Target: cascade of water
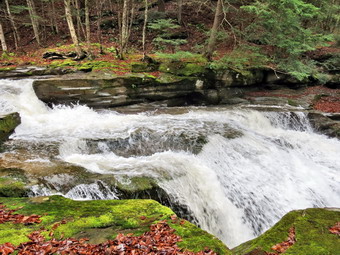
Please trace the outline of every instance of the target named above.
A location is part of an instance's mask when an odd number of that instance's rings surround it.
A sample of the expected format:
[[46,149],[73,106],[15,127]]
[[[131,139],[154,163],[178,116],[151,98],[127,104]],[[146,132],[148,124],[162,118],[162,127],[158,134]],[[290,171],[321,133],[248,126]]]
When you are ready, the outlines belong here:
[[[174,201],[187,207],[202,228],[216,235],[231,247],[247,240],[263,232],[271,226],[288,211],[309,207],[340,206],[340,160],[338,156],[340,151],[340,141],[314,133],[304,112],[262,112],[244,109],[208,108],[192,108],[188,111],[163,113],[119,114],[112,111],[96,112],[85,106],[59,106],[49,109],[29,93],[31,81],[21,81],[20,87],[16,82],[0,82],[0,90],[7,88],[7,97],[0,96],[0,110],[9,109],[19,111],[22,117],[22,122],[12,137],[18,140],[59,141],[59,158],[70,163],[82,166],[89,171],[114,175],[116,179],[130,177],[147,176],[155,179]],[[115,198],[114,192],[99,193],[97,185],[82,185],[73,189],[69,196],[73,198],[94,199]],[[28,107],[24,101],[17,100],[18,96],[33,104]],[[8,90],[12,84],[15,92]],[[29,88],[23,89],[24,85]]]
[[53,191],[50,189],[40,185],[35,185],[31,187],[31,192],[30,196],[34,197],[37,196],[42,196],[61,195],[68,198],[75,200],[101,200],[114,199],[118,199],[116,193],[109,188],[106,184],[101,181],[97,181],[97,182],[89,184],[83,184],[77,185],[70,190],[65,194],[61,192]]

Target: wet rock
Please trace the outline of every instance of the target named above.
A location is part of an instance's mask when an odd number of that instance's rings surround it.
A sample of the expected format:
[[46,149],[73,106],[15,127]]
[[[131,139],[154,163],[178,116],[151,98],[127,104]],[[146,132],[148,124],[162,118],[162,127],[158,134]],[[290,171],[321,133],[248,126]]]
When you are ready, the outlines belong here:
[[60,59],[64,59],[68,58],[64,55],[60,53],[54,52],[46,52],[43,54],[43,58],[46,59],[55,60]]
[[246,70],[241,72],[236,70],[230,69],[225,69],[227,70],[222,70],[216,71],[215,78],[217,87],[228,87],[249,86],[262,84],[264,76],[263,70],[257,69]]
[[159,80],[153,77],[142,75],[112,78],[112,76],[108,77],[93,77],[79,74],[69,77],[55,78],[43,80],[34,80],[33,87],[39,99],[48,104],[69,104],[76,103],[85,104],[91,107],[97,108],[121,106],[153,101],[159,101],[186,96],[196,90],[196,79],[192,79],[184,77],[171,81],[167,81]]
[[21,197],[28,196],[29,192],[29,188],[26,186],[27,180],[27,179],[23,170],[22,169],[12,168],[0,168],[0,197]]
[[275,251],[271,249],[274,245],[279,244],[287,240],[289,229],[294,226],[297,239],[295,243],[291,245],[285,253],[290,254],[308,255],[313,254],[337,254],[340,248],[340,245],[338,236],[330,232],[329,228],[333,226],[340,221],[340,214],[339,210],[333,210],[312,208],[314,209],[299,210],[290,212],[284,216],[281,220],[270,229],[255,239],[249,241],[238,246],[232,250],[234,255],[255,254],[263,254],[262,251],[270,253]]
[[338,121],[336,116],[335,119],[319,113],[308,113],[308,117],[312,125],[315,129],[321,133],[331,137],[334,137],[340,139],[340,121]]
[[173,61],[171,62],[167,62],[161,63],[159,67],[159,71],[172,74],[179,76],[203,76],[206,70],[204,65],[195,63],[188,63],[180,61]]
[[13,133],[15,129],[21,122],[20,115],[17,113],[12,113],[5,116],[0,117],[0,145],[9,138],[9,136]]

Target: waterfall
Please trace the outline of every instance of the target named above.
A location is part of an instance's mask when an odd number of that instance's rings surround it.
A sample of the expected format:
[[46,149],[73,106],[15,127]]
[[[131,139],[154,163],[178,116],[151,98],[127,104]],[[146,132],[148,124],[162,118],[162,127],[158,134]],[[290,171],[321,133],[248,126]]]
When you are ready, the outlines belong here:
[[[314,132],[304,112],[267,111],[257,111],[253,109],[217,107],[208,108],[200,107],[175,108],[131,114],[126,114],[107,110],[99,112],[82,105],[47,107],[35,97],[31,87],[32,80],[0,81],[0,112],[19,111],[22,118],[22,123],[11,137],[16,141],[27,142],[39,141],[58,143],[59,151],[56,157],[66,162],[84,167],[89,171],[100,174],[112,174],[117,180],[141,176],[151,177],[166,191],[173,201],[188,208],[199,226],[217,236],[229,246],[233,247],[262,233],[274,224],[286,213],[292,210],[313,207],[340,207],[340,141]],[[93,199],[116,198],[114,191],[100,193],[99,183],[74,187],[69,197],[75,199]]]

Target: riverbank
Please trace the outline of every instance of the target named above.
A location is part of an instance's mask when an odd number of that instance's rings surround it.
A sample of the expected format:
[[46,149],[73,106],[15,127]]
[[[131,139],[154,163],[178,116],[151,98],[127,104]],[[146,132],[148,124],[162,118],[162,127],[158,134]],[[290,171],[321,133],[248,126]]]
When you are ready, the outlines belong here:
[[[156,100],[151,100],[160,111],[152,111],[147,114],[120,114],[106,110],[95,111],[85,106],[77,105],[48,108],[37,99],[30,89],[30,80],[17,80],[2,84],[7,92],[14,93],[8,98],[3,94],[8,102],[17,102],[16,106],[21,112],[24,123],[16,132],[15,139],[5,143],[9,153],[3,155],[2,164],[25,168],[26,174],[16,169],[1,169],[3,180],[19,178],[12,187],[25,188],[28,175],[44,171],[46,176],[40,176],[39,183],[53,189],[61,188],[70,190],[77,185],[73,191],[92,190],[101,191],[104,196],[108,190],[116,192],[112,187],[118,182],[127,183],[132,180],[130,168],[135,165],[142,175],[151,176],[156,182],[146,178],[142,184],[132,182],[132,186],[137,185],[137,189],[145,187],[147,195],[156,185],[160,185],[170,195],[171,201],[175,199],[190,208],[194,208],[195,221],[202,222],[206,229],[229,224],[219,205],[221,200],[225,206],[229,201],[221,196],[226,186],[218,184],[218,178],[227,181],[242,173],[242,169],[238,169],[239,161],[247,165],[247,171],[258,164],[256,158],[248,165],[250,153],[240,154],[239,149],[254,150],[256,155],[262,155],[264,160],[289,158],[294,157],[300,168],[308,164],[309,175],[316,175],[315,180],[324,179],[332,170],[320,163],[329,161],[337,150],[319,151],[315,147],[323,143],[323,148],[336,148],[337,140],[314,134],[304,112],[309,108],[314,98],[309,93],[327,93],[331,93],[338,90],[321,87],[308,87],[290,88],[276,85],[276,90],[254,87],[250,91],[243,84],[233,88],[243,89],[243,98],[233,97],[239,107],[232,109],[223,109],[216,107],[171,108],[166,110],[164,105],[160,108]],[[79,87],[75,86],[74,79],[70,79],[71,87],[66,78],[73,76],[50,77],[41,81],[55,83],[68,96],[76,92],[89,90],[88,86],[106,89],[125,85],[122,77],[75,79]],[[265,219],[269,227],[273,219],[270,213],[252,206],[246,208],[254,218],[246,218],[255,225]],[[230,176],[211,176],[207,174],[225,168],[224,161],[229,158],[239,174]],[[283,216],[285,208],[275,203],[285,196],[282,189],[279,197],[268,203],[279,212],[274,218]],[[243,233],[236,231],[240,229],[246,230],[249,226],[240,224],[241,227],[227,228],[223,234],[229,238],[228,231],[242,238]],[[290,165],[278,174],[280,181],[288,169],[297,169],[293,162],[283,160],[279,165]],[[256,199],[251,183],[243,183],[237,194],[249,189],[252,199]],[[192,206],[190,196],[183,198],[183,194],[200,194],[199,206]],[[264,169],[267,177],[274,163],[271,161],[257,169],[255,177]],[[298,200],[305,200],[303,195],[310,196],[304,192],[304,188],[296,184]],[[266,253],[270,251],[269,247],[284,241],[285,237],[281,236],[266,245]],[[70,163],[52,166],[59,157]],[[211,178],[208,183],[216,183],[213,191],[206,187],[207,177]],[[333,121],[338,121],[335,113],[328,116],[318,115]],[[228,215],[235,213],[233,204],[228,204]],[[326,187],[320,192],[318,186],[311,187],[321,197]],[[325,154],[327,160],[319,160],[314,153],[315,149],[318,156]],[[270,190],[279,188],[275,181],[270,181],[264,185],[276,184]],[[210,199],[208,204],[202,199],[207,197],[222,199],[218,201]],[[147,80],[145,83],[156,88],[163,85],[156,85]],[[26,100],[15,100],[19,95],[25,95]],[[118,171],[118,179],[112,178],[112,172]],[[321,227],[326,231],[330,227],[330,222]],[[212,216],[207,222],[201,221],[205,216]],[[287,100],[297,100],[302,105],[297,105]],[[302,156],[302,162],[295,156],[306,155],[308,159]],[[249,144],[249,136],[257,142]],[[240,217],[233,218],[233,224],[237,223]],[[129,196],[133,196],[138,191],[132,190]],[[91,169],[85,168],[89,166],[87,159],[91,161]],[[187,186],[193,178],[194,186]],[[266,111],[250,110],[255,107]],[[94,180],[104,177],[101,183]],[[2,189],[7,194],[11,194],[10,190]],[[234,181],[248,180],[250,178],[242,178]],[[229,146],[226,154],[223,146]],[[226,169],[222,173],[227,173],[233,169]],[[271,179],[275,180],[277,176],[271,174]],[[114,182],[107,186],[109,178]],[[326,124],[325,118],[318,123]],[[275,198],[275,193],[266,196]],[[206,171],[206,167],[212,167],[212,170]],[[44,191],[41,185],[37,191]],[[263,148],[258,148],[257,144],[262,144]],[[89,83],[84,87],[82,81]],[[266,154],[275,153],[268,158]],[[75,164],[79,166],[73,167],[68,164]],[[130,76],[125,79],[137,79]],[[277,108],[279,112],[269,110]],[[317,161],[310,165],[314,158]],[[198,172],[201,176],[192,175]],[[187,151],[182,156],[181,151]],[[185,163],[190,161],[190,167]],[[73,186],[67,186],[74,181]],[[120,191],[122,186],[116,186]],[[185,209],[184,205],[178,209]],[[252,200],[248,203],[253,206]],[[321,202],[315,199],[314,203]],[[129,88],[134,89],[130,83]],[[86,184],[82,183],[87,178]],[[159,141],[156,145],[153,141]],[[53,177],[47,177],[51,173]],[[275,171],[279,173],[280,168]],[[79,177],[75,179],[72,175]]]

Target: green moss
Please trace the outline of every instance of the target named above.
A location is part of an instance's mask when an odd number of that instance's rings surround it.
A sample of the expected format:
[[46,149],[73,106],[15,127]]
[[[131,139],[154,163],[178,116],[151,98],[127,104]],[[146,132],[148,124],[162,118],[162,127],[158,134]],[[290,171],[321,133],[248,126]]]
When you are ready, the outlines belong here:
[[4,72],[14,70],[17,68],[15,67],[0,67],[0,72]]
[[6,140],[14,130],[21,122],[20,118],[18,113],[14,113],[7,115],[4,117],[0,118],[0,143]]
[[179,76],[197,76],[202,74],[205,70],[205,66],[201,64],[193,63],[188,63],[177,61],[173,62],[165,62],[160,64],[159,71],[166,73],[170,73]]
[[12,178],[4,177],[0,177],[0,196],[5,197],[18,197],[27,196],[28,191],[23,182],[16,180]]
[[287,102],[288,104],[288,105],[296,107],[298,106],[298,103],[295,101],[290,99],[289,98]]
[[315,255],[338,254],[340,247],[339,237],[329,232],[329,228],[336,224],[335,223],[340,221],[340,211],[334,211],[323,209],[308,209],[306,210],[292,211],[286,215],[273,227],[256,239],[249,241],[233,249],[234,254],[245,254],[257,248],[259,248],[265,251],[270,252],[273,245],[280,243],[286,240],[288,236],[288,229],[294,225],[296,234],[296,243],[285,252],[285,255],[293,254],[306,255],[314,254]]
[[76,66],[77,70],[84,71],[92,71],[99,70],[107,68],[112,69],[116,69],[118,66],[110,62],[104,61],[90,61],[86,62],[79,64]]
[[139,62],[131,65],[131,68],[132,72],[151,72],[156,71],[158,70],[159,64],[155,63],[151,63]]
[[170,74],[166,73],[162,73],[157,80],[158,82],[166,84],[169,83],[173,83],[182,81],[189,78],[190,79],[194,77],[183,77]]
[[116,184],[118,189],[123,191],[131,193],[145,191],[145,190],[149,190],[157,186],[155,183],[154,179],[153,179],[149,177],[132,177],[134,178],[129,178],[129,179],[128,183],[124,182],[124,183],[117,181],[117,183]]
[[68,67],[72,67],[77,65],[77,62],[70,59],[65,59],[67,60],[55,60],[53,61],[48,65],[52,68],[57,68]]
[[[0,202],[5,204],[8,208],[13,209],[23,207],[17,213],[28,215],[35,214],[42,215],[42,223],[25,226],[21,224],[5,223],[7,224],[0,224],[0,243],[10,242],[16,245],[22,242],[28,241],[27,234],[33,231],[44,228],[47,230],[42,233],[48,238],[48,234],[54,224],[65,220],[67,224],[61,224],[58,228],[54,230],[54,235],[57,239],[63,234],[65,238],[70,237],[87,237],[91,243],[100,242],[113,238],[119,233],[133,233],[137,235],[149,230],[150,225],[161,220],[169,220],[171,215],[175,215],[172,210],[159,204],[158,202],[151,200],[106,200],[84,201],[75,201],[58,196],[50,196],[52,197],[29,198],[0,198]],[[172,227],[176,229],[176,233],[181,236],[183,240],[179,245],[184,248],[197,251],[206,247],[216,250],[221,254],[230,254],[225,246],[216,238],[195,226],[187,222],[184,224],[171,224]]]
[[219,254],[231,254],[230,250],[218,239],[212,235],[206,232],[189,222],[185,221],[185,224],[170,224],[170,226],[176,230],[176,234],[182,237],[183,241],[177,244],[181,247],[196,252],[204,250],[206,246],[207,247],[213,250]]

